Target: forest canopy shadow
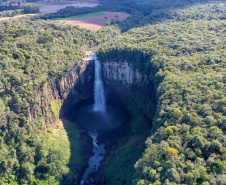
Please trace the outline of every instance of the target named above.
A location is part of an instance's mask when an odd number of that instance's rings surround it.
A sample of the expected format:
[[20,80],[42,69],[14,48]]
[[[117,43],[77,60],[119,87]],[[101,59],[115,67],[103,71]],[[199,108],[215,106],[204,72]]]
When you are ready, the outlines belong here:
[[84,170],[84,158],[86,158],[84,154],[84,146],[88,146],[87,145],[86,143],[90,143],[92,142],[87,140],[90,138],[85,137],[85,133],[80,129],[78,127],[75,123],[69,121],[67,117],[68,117],[70,111],[73,107],[75,105],[79,102],[88,99],[93,95],[94,69],[94,62],[90,61],[90,62],[87,66],[84,72],[78,74],[78,78],[65,99],[60,111],[60,118],[67,133],[67,135],[70,145],[70,158],[68,162],[68,166],[70,171],[64,176],[62,181],[61,183],[62,185],[69,184],[73,185],[74,184],[78,184],[82,171],[83,168]]

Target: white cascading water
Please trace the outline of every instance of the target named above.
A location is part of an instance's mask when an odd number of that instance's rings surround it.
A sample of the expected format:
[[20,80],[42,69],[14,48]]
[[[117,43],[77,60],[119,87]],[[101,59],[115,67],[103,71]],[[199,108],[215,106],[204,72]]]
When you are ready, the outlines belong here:
[[100,61],[97,59],[96,52],[93,56],[93,58],[95,61],[95,75],[94,92],[94,105],[93,110],[95,111],[99,111],[104,112],[105,110],[105,100],[104,85],[102,80],[102,76],[101,71],[102,73]]

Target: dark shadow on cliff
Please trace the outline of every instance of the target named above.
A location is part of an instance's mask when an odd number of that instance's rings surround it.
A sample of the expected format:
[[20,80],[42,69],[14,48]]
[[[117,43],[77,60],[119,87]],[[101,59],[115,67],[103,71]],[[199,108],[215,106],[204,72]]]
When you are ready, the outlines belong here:
[[[88,160],[92,154],[92,140],[91,138],[84,129],[84,126],[80,122],[76,121],[76,117],[78,116],[81,109],[88,106],[89,108],[93,103],[93,90],[90,88],[93,87],[93,82],[89,88],[85,89],[90,93],[92,93],[90,98],[84,100],[82,99],[75,103],[68,105],[68,103],[74,101],[65,101],[66,104],[64,106],[71,108],[66,111],[62,110],[63,114],[63,118],[61,118],[63,122],[64,127],[67,132],[70,144],[71,156],[68,165],[69,169],[70,167],[70,172],[65,176],[61,184],[64,185],[74,184],[78,184],[81,177],[87,168]],[[111,148],[112,146],[116,145],[120,138],[126,135],[126,131],[128,128],[128,122],[131,116],[126,109],[126,105],[122,102],[118,96],[112,88],[105,86],[106,103],[110,108],[114,108],[123,111],[125,116],[123,124],[118,128],[106,132],[104,131],[99,133],[100,137],[98,141],[106,144],[107,150]],[[101,171],[97,177],[102,180],[104,176]]]
[[[133,62],[134,67],[140,71],[145,73],[147,70],[152,69],[152,74],[148,77],[148,82],[143,84],[134,84],[129,88],[125,87],[121,84],[114,84],[114,82],[104,80],[105,82],[107,103],[109,106],[126,109],[133,114],[133,120],[123,125],[125,132],[123,130],[124,137],[119,141],[123,143],[121,146],[116,143],[110,146],[111,150],[113,145],[116,147],[124,148],[128,145],[132,147],[132,148],[142,143],[142,146],[136,156],[136,157],[131,156],[131,160],[135,162],[136,160],[140,158],[144,147],[144,141],[149,134],[151,129],[152,118],[156,110],[157,102],[155,85],[153,76],[157,71],[151,66],[145,66],[143,62],[150,59],[153,53],[144,54],[139,51],[135,52],[127,51],[117,51],[117,54],[120,54],[122,60],[123,57],[129,60],[134,58],[134,54],[138,56],[134,64]],[[89,157],[92,153],[92,146],[88,146],[92,144],[82,127],[69,118],[74,116],[70,114],[77,114],[75,110],[82,104],[86,103],[87,100],[92,101],[93,90],[94,74],[92,74],[92,80],[87,80],[91,77],[79,79],[71,90],[64,102],[61,109],[61,117],[63,121],[64,127],[68,134],[68,138],[70,143],[71,155],[68,165],[70,169],[69,173],[64,178],[62,184],[79,184],[79,179],[83,173]],[[119,96],[112,96],[112,92],[116,91],[114,94]],[[121,156],[124,156],[123,151],[120,150]],[[122,103],[118,103],[120,98]],[[118,142],[119,138],[114,139]],[[92,67],[94,73],[94,64]],[[131,168],[131,174],[133,171],[131,166]],[[87,103],[91,105],[92,102]],[[126,168],[126,161],[124,166]],[[149,102],[148,106],[145,105]],[[145,83],[145,80],[141,81]],[[120,165],[116,167],[117,169]]]
[[62,182],[60,183],[63,185],[75,185],[79,184],[79,181],[84,169],[87,165],[83,162],[88,160],[89,156],[92,152],[92,141],[90,137],[88,137],[84,131],[79,129],[77,125],[75,123],[71,122],[66,119],[62,118],[61,120],[62,120],[64,127],[67,133],[70,144],[70,152],[71,154],[70,159],[68,163],[68,166],[70,170],[68,174],[64,177]]
[[[146,100],[150,98],[151,95],[146,93],[150,92],[150,89],[154,87],[151,81],[145,86],[134,85],[132,88],[125,87],[119,83],[112,81],[111,82],[107,81],[108,85],[106,85],[106,94],[111,94],[112,91],[115,91],[119,98],[123,100],[126,105],[125,109],[127,109],[129,113],[130,118],[125,126],[125,133],[122,137],[118,138],[117,143],[110,147],[110,151],[108,156],[105,160],[102,166],[103,175],[105,178],[106,184],[132,184],[132,177],[135,172],[134,165],[140,157],[141,158],[145,148],[145,141],[150,134],[150,131],[152,127],[152,120],[146,114],[145,107],[143,101],[147,102]],[[117,106],[117,101],[113,99],[109,96],[111,106]],[[145,100],[140,96],[142,92],[147,95]]]
[[[79,183],[79,179],[83,170],[85,165],[84,162],[90,157],[86,155],[92,152],[88,151],[93,147],[87,147],[87,145],[91,142],[90,138],[86,136],[86,133],[82,130],[74,123],[70,122],[67,118],[69,114],[71,108],[79,102],[88,99],[93,96],[94,69],[94,62],[90,62],[82,73],[78,72],[78,77],[73,86],[68,93],[66,98],[62,97],[63,92],[60,91],[61,97],[64,101],[60,111],[60,119],[62,120],[65,131],[66,130],[69,142],[70,142],[70,158],[68,162],[68,166],[70,171],[64,176],[62,182],[59,184],[66,185],[75,185]],[[83,147],[85,146],[88,148]]]

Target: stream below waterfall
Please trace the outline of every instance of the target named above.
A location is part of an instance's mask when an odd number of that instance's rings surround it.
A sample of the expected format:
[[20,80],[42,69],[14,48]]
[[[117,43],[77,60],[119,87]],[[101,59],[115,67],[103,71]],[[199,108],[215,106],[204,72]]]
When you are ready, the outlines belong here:
[[[128,118],[126,111],[121,108],[109,105],[108,106],[108,101],[105,100],[105,88],[102,79],[102,72],[101,65],[96,56],[94,53],[93,58],[95,61],[95,70],[94,93],[94,101],[86,101],[77,106],[71,111],[70,116],[70,120],[80,125],[92,139],[92,156],[89,158],[88,165],[83,174],[79,185],[97,185],[104,184],[104,180],[102,176],[99,172],[99,169],[102,161],[106,155],[107,151],[106,142],[109,146],[109,144],[115,143],[120,136],[124,133],[123,125]],[[114,103],[118,100],[113,99]]]

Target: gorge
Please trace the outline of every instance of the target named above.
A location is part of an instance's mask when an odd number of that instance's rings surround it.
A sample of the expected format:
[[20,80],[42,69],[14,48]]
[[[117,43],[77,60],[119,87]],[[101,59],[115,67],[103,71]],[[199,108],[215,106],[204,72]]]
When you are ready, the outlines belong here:
[[[136,138],[133,133],[143,134],[142,138],[140,138],[134,143],[131,145],[136,145],[141,142],[140,139],[144,142],[150,130],[150,120],[152,119],[153,107],[151,98],[156,96],[149,92],[153,87],[152,75],[142,75],[137,69],[125,62],[104,62],[100,64],[95,55],[92,60],[86,61],[82,67],[75,67],[73,71],[69,72],[59,79],[54,80],[58,84],[53,85],[51,80],[45,89],[48,89],[48,94],[43,91],[43,95],[49,98],[44,98],[52,102],[56,100],[63,103],[60,109],[60,117],[69,121],[77,125],[81,131],[85,131],[85,137],[91,137],[84,143],[84,148],[88,147],[89,149],[84,150],[86,157],[85,162],[84,173],[81,177],[80,184],[95,184],[106,183],[106,178],[103,172],[103,167],[101,167],[101,171],[98,170],[100,165],[106,163],[112,151],[124,145],[133,137]],[[140,114],[144,116],[139,124],[134,124],[134,118]],[[134,161],[138,160],[141,153],[137,156],[131,156]],[[135,107],[137,112],[131,113],[130,107],[131,108]],[[135,100],[133,106],[129,103],[131,99]],[[53,96],[56,94],[60,94],[60,96]],[[103,73],[103,82],[101,79]],[[138,88],[140,90],[133,91]],[[143,151],[143,144],[141,149]],[[104,161],[100,162],[105,158]]]
[[[91,185],[173,185],[177,184],[195,185],[226,185],[226,76],[225,3],[219,0],[215,1],[204,0],[200,1],[146,0],[141,1],[129,0],[100,0],[100,6],[91,8],[68,7],[57,12],[0,21],[0,184],[7,185],[44,185]],[[93,28],[89,30],[70,25],[55,22],[49,19],[71,19],[75,17],[98,16],[102,11],[123,12],[132,15],[120,23],[120,14],[116,15],[114,20],[103,16],[99,21],[109,21],[103,28],[97,31]],[[97,51],[95,55],[87,57],[91,50]],[[11,13],[17,13],[13,9]]]
[[[89,159],[88,167],[83,175],[80,183],[81,185],[96,184],[101,184],[106,183],[105,178],[103,172],[99,172],[99,167],[107,151],[109,156],[111,146],[116,144],[120,139],[128,130],[126,127],[128,124],[129,119],[128,110],[123,110],[126,108],[123,104],[122,100],[119,99],[117,93],[111,91],[114,89],[108,85],[105,89],[102,80],[102,68],[99,60],[97,58],[95,53],[93,57],[95,61],[95,69],[94,92],[94,104],[89,105],[92,100],[88,100],[80,104],[70,111],[69,120],[74,123],[80,125],[81,128],[85,130],[92,139],[93,149],[92,148],[93,154]],[[125,75],[130,76],[131,70],[129,71],[124,71]],[[105,90],[106,88],[107,100],[105,102]],[[107,149],[105,149],[105,146],[107,142]],[[114,72],[117,74],[117,71]]]

